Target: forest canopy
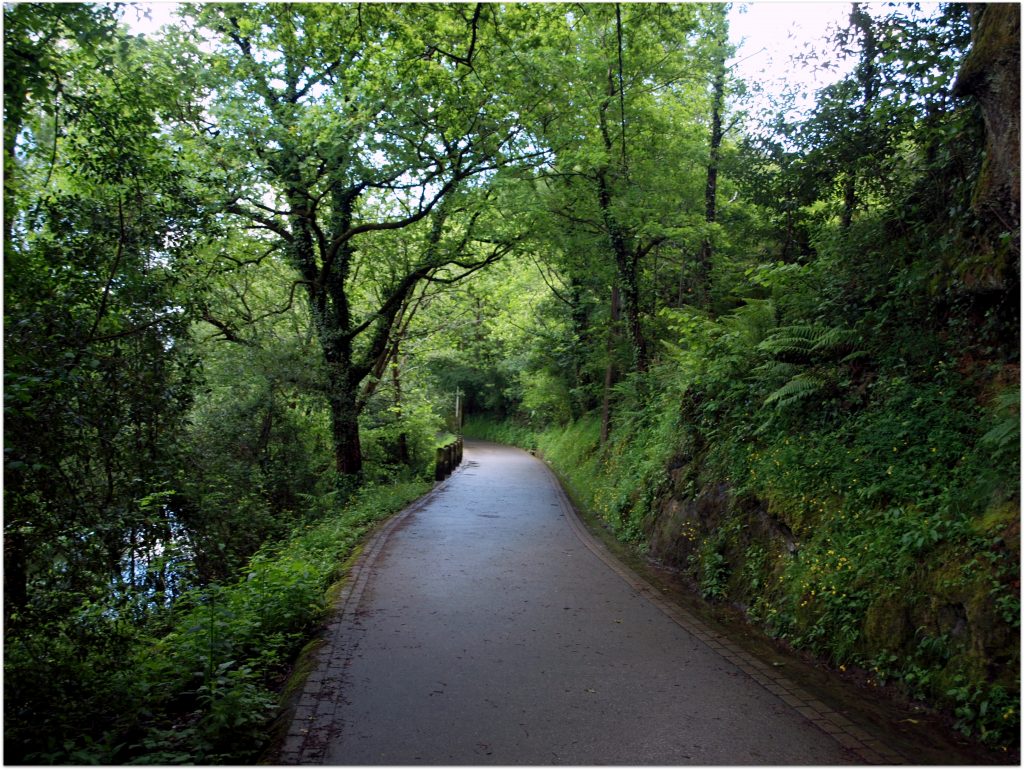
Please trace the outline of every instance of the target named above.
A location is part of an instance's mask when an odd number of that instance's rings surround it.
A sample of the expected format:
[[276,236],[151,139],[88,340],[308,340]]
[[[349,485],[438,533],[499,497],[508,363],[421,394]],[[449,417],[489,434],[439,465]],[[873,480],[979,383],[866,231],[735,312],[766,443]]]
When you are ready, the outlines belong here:
[[838,666],[859,666],[954,714],[960,730],[1001,748],[1014,743],[1019,718],[1019,7],[1012,5],[852,4],[847,22],[795,67],[845,60],[849,74],[819,92],[813,111],[794,122],[781,95],[756,115],[733,68],[726,4],[677,4],[188,4],[160,37],[131,34],[123,5],[12,3],[4,5],[4,529],[5,747],[13,762],[241,762],[257,757],[283,672],[322,619],[325,592],[362,531],[427,488],[436,447],[458,432],[456,397],[475,432],[539,446],[621,539],[685,571],[708,600],[735,602],[765,631]]

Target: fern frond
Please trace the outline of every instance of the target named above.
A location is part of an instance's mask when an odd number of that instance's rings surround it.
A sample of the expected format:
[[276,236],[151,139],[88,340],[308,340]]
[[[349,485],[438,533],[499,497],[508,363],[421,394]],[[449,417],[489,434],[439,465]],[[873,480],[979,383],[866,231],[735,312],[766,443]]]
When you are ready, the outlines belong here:
[[825,387],[825,381],[818,376],[808,373],[802,373],[793,377],[781,387],[765,398],[765,405],[775,404],[779,408],[817,393]]
[[979,443],[1000,451],[1013,447],[1018,447],[1020,442],[1020,390],[1017,386],[999,394],[993,401],[993,412],[998,422],[980,438]]
[[758,346],[759,350],[782,360],[787,360],[799,363],[808,363],[812,361],[852,354],[859,337],[854,330],[820,325],[794,325],[778,328]]
[[1013,417],[1003,420],[983,435],[978,441],[982,444],[1000,448],[1004,448],[1020,442],[1020,419]]
[[847,363],[869,357],[868,352],[863,350],[855,350],[842,358],[839,363]]
[[757,346],[758,350],[778,358],[786,358],[807,360],[810,356],[815,341],[815,326],[788,326],[778,328]]
[[837,328],[821,328],[815,336],[812,347],[813,351],[831,354],[848,353],[853,349],[857,340],[857,335],[853,330]]
[[760,365],[753,370],[753,373],[764,379],[770,379],[777,380],[784,377],[789,378],[793,376],[797,368],[794,364],[776,360],[771,360]]
[[722,319],[722,323],[731,331],[736,333],[746,340],[749,345],[754,346],[763,341],[776,324],[775,315],[775,306],[773,300],[769,299],[756,300],[748,298],[745,305],[736,309],[728,316]]

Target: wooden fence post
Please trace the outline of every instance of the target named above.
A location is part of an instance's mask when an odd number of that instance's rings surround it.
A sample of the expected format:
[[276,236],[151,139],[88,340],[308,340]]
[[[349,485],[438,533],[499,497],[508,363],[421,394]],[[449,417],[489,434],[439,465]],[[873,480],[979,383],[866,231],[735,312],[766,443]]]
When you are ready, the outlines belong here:
[[441,447],[436,448],[435,471],[435,481],[442,481],[446,476],[445,459],[445,450]]
[[435,471],[435,481],[441,481],[448,477],[461,462],[463,454],[463,441],[461,437],[443,447],[436,448]]

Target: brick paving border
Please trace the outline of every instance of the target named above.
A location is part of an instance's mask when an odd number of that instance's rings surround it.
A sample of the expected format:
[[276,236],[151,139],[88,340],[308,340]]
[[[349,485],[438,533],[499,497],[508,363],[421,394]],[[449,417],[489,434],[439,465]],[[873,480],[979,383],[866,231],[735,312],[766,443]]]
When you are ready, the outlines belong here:
[[656,587],[621,563],[586,527],[555,474],[547,464],[543,463],[562,510],[579,540],[632,588],[685,630],[728,661],[860,759],[866,764],[879,765],[912,764],[905,756],[881,743],[841,714],[834,711],[790,679],[737,645],[727,637],[712,630],[709,626],[677,604],[666,599]]
[[392,532],[411,515],[425,506],[471,462],[460,464],[449,478],[434,485],[433,489],[387,520],[369,537],[345,578],[344,585],[329,610],[326,628],[320,635],[325,642],[315,654],[312,661],[313,668],[304,683],[301,693],[293,700],[289,727],[275,761],[280,765],[310,764],[324,764],[329,743],[340,734],[341,727],[337,718],[338,705],[343,699],[345,672],[362,634],[357,617],[357,611],[373,565],[379,556]]

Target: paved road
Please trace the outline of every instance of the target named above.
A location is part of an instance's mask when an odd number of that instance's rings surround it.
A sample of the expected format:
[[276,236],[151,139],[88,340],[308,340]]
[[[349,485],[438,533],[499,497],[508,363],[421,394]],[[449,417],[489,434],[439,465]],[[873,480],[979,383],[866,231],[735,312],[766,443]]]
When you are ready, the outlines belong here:
[[702,639],[684,619],[673,618],[608,564],[584,534],[546,466],[525,452],[492,444],[467,442],[464,464],[453,476],[371,542],[354,574],[320,661],[300,701],[282,760],[334,764],[504,764],[861,764],[863,760],[797,710],[787,696],[727,651]]

